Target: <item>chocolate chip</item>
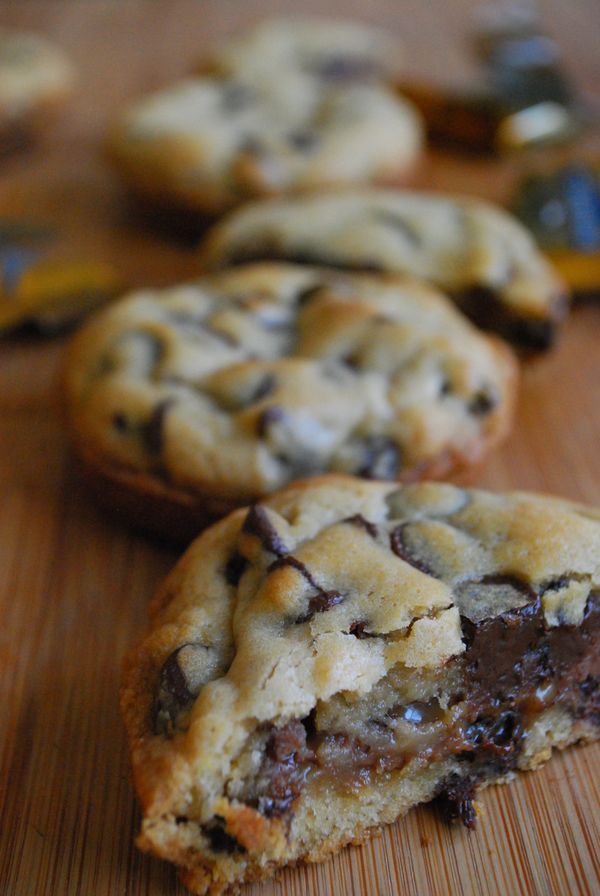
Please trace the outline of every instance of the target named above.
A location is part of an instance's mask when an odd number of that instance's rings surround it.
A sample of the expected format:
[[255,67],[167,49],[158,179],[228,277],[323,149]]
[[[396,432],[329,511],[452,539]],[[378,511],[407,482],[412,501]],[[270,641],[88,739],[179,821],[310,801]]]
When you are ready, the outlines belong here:
[[224,570],[224,575],[227,583],[233,586],[237,586],[242,576],[248,565],[248,561],[237,550],[230,558],[227,563]]
[[298,131],[288,135],[287,139],[290,146],[299,151],[305,153],[313,151],[318,144],[318,137],[314,132],[306,130],[304,131]]
[[364,80],[379,74],[380,69],[375,61],[367,57],[332,55],[319,61],[313,68],[314,72],[323,80],[331,82],[340,82],[356,80]]
[[257,418],[257,433],[260,438],[264,438],[267,434],[270,427],[275,424],[280,423],[287,418],[285,410],[278,406],[274,405],[265,409]]
[[307,733],[302,721],[295,719],[280,728],[273,727],[266,744],[264,757],[257,778],[255,795],[250,801],[255,803],[259,812],[267,817],[280,817],[288,812],[299,795],[314,757],[312,750],[307,745]]
[[277,383],[276,377],[271,373],[266,373],[260,380],[248,400],[248,404],[252,404],[261,400],[273,392],[276,387]]
[[399,214],[385,210],[378,210],[373,213],[377,219],[381,221],[387,226],[399,231],[407,242],[414,248],[420,247],[422,240],[419,232],[414,228],[412,224]]
[[409,535],[412,525],[411,523],[405,523],[396,527],[390,534],[390,545],[393,552],[401,559],[427,575],[435,575],[430,566],[422,557],[419,557],[413,545],[409,544]]
[[358,475],[370,479],[376,479],[387,480],[396,478],[401,467],[401,455],[398,445],[391,439],[385,436],[373,436],[364,440],[363,447],[365,459],[363,464],[358,471]]
[[440,397],[447,397],[448,395],[452,394],[453,388],[451,380],[447,377],[444,377],[440,385],[439,392]]
[[475,416],[483,416],[488,414],[497,406],[498,400],[497,396],[485,390],[481,390],[472,397],[467,405],[469,412]]
[[342,603],[345,599],[345,595],[333,590],[327,591],[319,589],[315,594],[309,597],[307,612],[300,616],[295,620],[297,624],[302,624],[311,620],[318,613],[324,612]]
[[214,821],[201,827],[202,832],[209,841],[211,849],[215,852],[224,852],[230,854],[246,852],[246,849],[232,836],[224,830],[224,826],[225,820],[219,816],[215,816]]
[[221,100],[222,109],[226,112],[233,113],[244,110],[253,102],[256,96],[256,91],[248,85],[236,83],[226,84],[222,91]]
[[476,781],[470,775],[462,776],[452,772],[438,789],[436,796],[436,804],[445,819],[450,822],[459,821],[467,828],[474,829],[476,821],[476,815],[473,803],[477,785]]
[[254,505],[249,509],[242,527],[243,532],[256,536],[265,550],[274,554],[278,557],[282,557],[288,553],[288,549],[271,522],[265,509],[258,505]]
[[158,735],[172,736],[177,724],[178,717],[194,701],[200,690],[202,682],[198,661],[205,658],[207,647],[198,643],[192,642],[181,645],[168,656],[161,669],[158,691],[154,708],[154,729]]
[[366,620],[356,621],[351,624],[349,628],[349,634],[351,634],[359,640],[370,638],[377,637],[377,633],[367,632],[366,628],[369,624]]
[[116,430],[122,433],[126,432],[130,427],[130,423],[128,417],[124,413],[118,412],[113,415],[112,420],[113,425]]
[[169,398],[160,402],[156,407],[147,421],[141,425],[140,430],[141,438],[145,447],[149,454],[154,455],[159,455],[162,451],[164,438],[164,426],[166,414],[169,409],[174,403],[174,399]]
[[345,523],[348,523],[363,529],[373,538],[377,538],[378,531],[377,526],[373,523],[369,521],[361,514],[358,513],[344,520]]
[[321,294],[324,288],[324,284],[314,284],[301,290],[296,297],[296,301],[299,306],[302,306],[309,303],[312,299]]

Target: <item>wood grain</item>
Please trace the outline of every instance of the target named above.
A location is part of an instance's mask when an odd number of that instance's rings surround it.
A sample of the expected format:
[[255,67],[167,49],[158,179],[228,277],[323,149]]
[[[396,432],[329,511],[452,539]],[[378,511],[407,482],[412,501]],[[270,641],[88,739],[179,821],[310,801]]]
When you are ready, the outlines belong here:
[[[144,626],[146,601],[175,558],[175,553],[135,536],[97,512],[73,477],[56,410],[54,379],[62,355],[62,339],[47,344],[19,339],[0,344],[0,608],[0,820],[0,895],[20,896],[183,896],[171,867],[139,854],[132,842],[139,819],[129,783],[124,739],[117,709],[120,656]],[[1,4],[0,23],[36,27],[62,43],[79,67],[79,91],[59,123],[36,150],[3,163],[0,173],[0,213],[27,213],[57,221],[66,251],[86,252],[116,263],[131,285],[161,285],[194,275],[192,247],[160,235],[131,215],[101,157],[100,142],[110,115],[125,101],[185,71],[211,40],[269,10],[298,10],[300,4],[193,0],[185,2],[27,2]],[[599,746],[569,750],[537,773],[524,774],[510,786],[485,790],[477,833],[445,827],[428,808],[417,810],[362,848],[349,849],[324,865],[288,871],[279,882],[247,888],[248,896],[390,896],[599,894],[600,888]],[[506,446],[465,480],[494,488],[529,487],[600,505],[600,305],[576,309],[555,352],[525,367],[517,425]],[[348,2],[330,2],[328,9],[394,26],[404,38],[407,72],[420,77],[455,78],[468,74],[463,45],[475,3],[459,0]],[[541,5],[549,29],[559,36],[578,83],[592,91],[600,76],[597,48],[600,20],[598,0],[547,1]],[[414,182],[505,199],[519,166],[431,153]],[[301,3],[302,11],[322,11],[322,2]]]

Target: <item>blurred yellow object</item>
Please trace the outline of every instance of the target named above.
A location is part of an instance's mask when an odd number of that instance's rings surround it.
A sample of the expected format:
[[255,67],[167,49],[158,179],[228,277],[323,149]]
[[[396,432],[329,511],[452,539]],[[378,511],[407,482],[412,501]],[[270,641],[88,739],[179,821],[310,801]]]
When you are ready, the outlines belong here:
[[71,326],[92,309],[113,297],[122,289],[121,279],[111,266],[101,262],[88,260],[33,260],[23,253],[11,252],[3,260],[2,277],[0,281],[0,333],[26,325],[31,325],[43,332],[52,333]]
[[554,250],[546,253],[555,267],[576,294],[581,297],[593,297],[600,294],[600,253],[587,254],[565,250]]

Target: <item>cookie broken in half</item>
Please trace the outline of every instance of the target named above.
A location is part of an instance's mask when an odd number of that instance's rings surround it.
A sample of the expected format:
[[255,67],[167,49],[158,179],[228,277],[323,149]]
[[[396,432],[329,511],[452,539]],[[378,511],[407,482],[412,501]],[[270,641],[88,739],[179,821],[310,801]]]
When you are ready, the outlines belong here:
[[291,486],[250,509],[240,509],[204,533],[186,552],[154,601],[151,632],[126,661],[122,699],[136,787],[144,811],[139,846],[179,865],[184,882],[196,893],[215,896],[243,882],[268,877],[287,864],[322,859],[423,802],[435,799],[470,826],[474,821],[472,797],[478,787],[507,780],[515,770],[537,768],[557,748],[599,737],[600,513],[562,500],[522,493],[495,494],[432,483],[403,486],[330,475]]

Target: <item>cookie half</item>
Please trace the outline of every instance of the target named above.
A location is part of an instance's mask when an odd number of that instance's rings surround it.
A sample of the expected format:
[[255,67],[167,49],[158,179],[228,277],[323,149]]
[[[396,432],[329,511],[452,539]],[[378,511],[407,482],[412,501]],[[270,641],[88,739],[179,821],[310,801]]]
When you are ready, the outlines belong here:
[[370,478],[409,480],[438,475],[477,460],[506,434],[511,422],[517,375],[515,359],[503,342],[479,333],[444,297],[425,284],[400,275],[362,275],[273,263],[234,268],[170,290],[137,292],[99,313],[75,338],[68,354],[64,378],[66,415],[72,441],[101,498],[147,527],[174,537],[195,535],[201,522],[256,499],[299,477],[331,471],[354,473]]
[[61,105],[72,89],[73,75],[72,67],[61,51],[41,35],[0,28],[0,139],[2,143],[1,152],[11,147],[15,142],[28,140],[32,131],[37,129],[54,109]]
[[508,780],[516,770],[537,768],[555,749],[599,737],[600,613],[600,512],[548,497],[517,493],[501,495],[431,483],[401,487],[340,477],[325,477],[294,485],[249,510],[239,510],[203,534],[188,550],[155,599],[151,632],[126,661],[122,697],[136,788],[144,811],[139,846],[179,865],[184,882],[196,893],[216,896],[245,881],[265,878],[290,863],[320,860],[349,843],[365,839],[376,825],[391,822],[417,804],[437,798],[448,813],[474,825],[473,797],[478,787]]
[[402,178],[418,156],[423,138],[420,119],[412,106],[383,85],[372,83],[333,84],[325,89],[317,80],[282,70],[266,82],[252,82],[235,78],[201,77],[184,81],[140,102],[121,117],[109,139],[109,154],[129,187],[141,197],[163,205],[205,214],[217,214],[248,199],[328,186]]
[[253,260],[278,259],[357,270],[401,271],[425,278],[451,294],[463,310],[478,324],[497,331],[512,341],[535,348],[548,348],[567,309],[565,286],[538,249],[528,231],[506,212],[480,200],[436,194],[373,188],[361,190],[343,190],[316,195],[258,202],[235,211],[211,231],[201,249],[201,262],[207,270]]
[[279,72],[289,70],[315,78],[324,85],[388,78],[397,73],[401,54],[400,40],[381,29],[354,21],[303,17],[299,18],[268,19],[234,37],[214,52],[200,68],[228,76],[241,76],[249,80],[273,80]]

